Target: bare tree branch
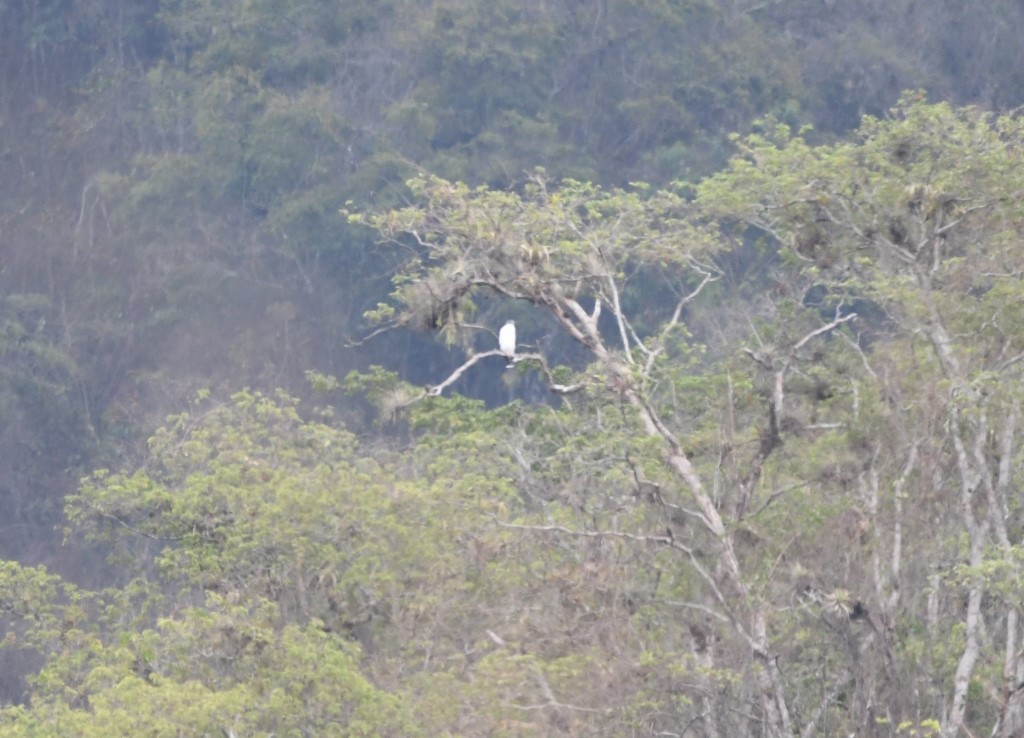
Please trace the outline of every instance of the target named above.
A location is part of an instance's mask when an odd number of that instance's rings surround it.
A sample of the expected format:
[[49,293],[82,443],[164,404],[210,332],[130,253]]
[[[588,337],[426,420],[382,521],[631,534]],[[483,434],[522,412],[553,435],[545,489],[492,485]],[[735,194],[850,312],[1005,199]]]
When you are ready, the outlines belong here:
[[729,621],[754,651],[758,652],[761,647],[732,610],[728,599],[719,587],[715,577],[697,558],[697,552],[671,535],[653,535],[610,530],[575,530],[559,525],[529,525],[506,523],[491,515],[494,522],[502,528],[543,533],[555,533],[584,538],[614,538],[643,543],[653,543],[667,546],[686,554],[691,564],[710,589],[718,602],[728,614]]
[[842,305],[836,307],[836,318],[830,322],[808,333],[799,341],[793,346],[792,351],[794,353],[798,351],[812,339],[817,336],[830,331],[842,324],[855,319],[859,316],[854,311],[841,317],[838,316]]
[[423,396],[431,397],[440,396],[445,389],[460,378],[468,369],[483,359],[493,356],[500,356],[507,359],[506,355],[499,348],[495,350],[474,354],[465,362],[451,373],[448,378],[438,384],[428,388]]
[[[436,397],[441,395],[443,391],[455,382],[469,369],[482,360],[494,356],[499,356],[506,360],[509,358],[499,349],[473,354],[463,364],[458,367],[444,380],[440,383],[429,387],[422,395],[411,400],[408,404],[413,404],[424,397]],[[542,354],[518,354],[511,358],[513,363],[528,361],[534,362],[538,365],[548,381],[548,386],[551,391],[561,394],[571,394],[584,388],[585,384],[581,382],[570,385],[561,384],[554,381],[553,375],[548,366]]]

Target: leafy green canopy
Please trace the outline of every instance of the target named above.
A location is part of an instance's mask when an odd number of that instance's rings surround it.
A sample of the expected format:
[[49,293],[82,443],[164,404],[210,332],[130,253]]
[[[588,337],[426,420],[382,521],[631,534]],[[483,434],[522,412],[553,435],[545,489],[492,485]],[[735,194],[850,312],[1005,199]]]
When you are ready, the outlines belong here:
[[[726,171],[701,183],[692,202],[675,194],[603,191],[570,181],[552,189],[540,177],[515,194],[427,179],[412,183],[417,203],[370,220],[386,238],[414,248],[391,299],[370,317],[462,338],[482,294],[519,302],[546,316],[587,350],[591,365],[555,383],[545,355],[521,355],[520,364],[540,366],[552,389],[567,394],[577,418],[593,411],[586,443],[562,442],[565,467],[523,453],[533,470],[576,478],[555,494],[566,506],[525,530],[663,545],[685,583],[685,603],[719,621],[716,665],[732,667],[738,693],[761,703],[757,722],[768,735],[790,735],[800,714],[851,731],[874,721],[878,704],[901,730],[933,725],[904,717],[945,714],[942,730],[1013,725],[980,696],[979,680],[1012,680],[1016,660],[983,668],[983,621],[1004,625],[1006,653],[1017,653],[1016,599],[1004,586],[1019,564],[1019,512],[1010,481],[1020,470],[1015,441],[1021,406],[1021,221],[1020,118],[924,103],[910,94],[886,119],[866,118],[854,141],[816,147],[784,127],[736,141],[741,152]],[[726,235],[755,235],[769,254],[768,291],[747,304],[715,306],[718,316],[696,316],[701,288],[718,278],[725,244],[708,222],[724,223]],[[593,466],[597,457],[606,477],[637,485],[635,507],[609,489],[597,499],[637,514],[629,531],[595,515]],[[657,269],[676,297],[666,305],[627,300],[631,279],[645,269]],[[933,684],[909,697],[899,687],[919,668],[920,654],[928,652]],[[858,690],[849,703],[819,702],[820,668],[827,668],[833,693]],[[714,363],[703,364],[690,325],[707,334]],[[871,655],[860,663],[834,642],[835,631]],[[450,380],[403,396],[405,406],[444,391]],[[707,687],[696,699],[706,714],[724,694]],[[964,561],[941,575],[928,574],[928,561]],[[386,377],[380,372],[365,381],[379,392]],[[649,441],[640,448],[623,439],[631,433]],[[457,371],[478,369],[477,352]],[[906,596],[930,588],[934,597]]]
[[[1020,596],[1005,589],[1005,577],[1020,579],[1021,507],[1013,488],[1022,471],[1018,432],[1022,403],[1021,363],[1024,356],[1024,250],[1022,246],[1024,122],[1019,115],[994,115],[977,109],[925,104],[917,94],[908,94],[886,119],[866,118],[852,141],[815,147],[783,127],[738,141],[741,152],[728,169],[701,184],[697,201],[709,213],[775,237],[788,270],[797,269],[809,278],[817,304],[828,309],[844,303],[862,311],[859,376],[853,387],[864,390],[849,422],[849,444],[862,469],[854,475],[863,513],[876,522],[869,527],[876,568],[891,556],[890,572],[875,569],[879,614],[901,632],[889,647],[906,661],[888,664],[889,679],[927,659],[941,686],[922,694],[928,713],[937,716],[953,705],[941,726],[944,736],[964,731],[1014,735],[1023,727],[1012,701],[988,701],[981,685],[1002,682],[1009,695],[1020,667],[1016,621]],[[980,633],[984,626],[1002,629],[998,645],[985,644]],[[938,613],[944,586],[962,598]],[[927,604],[904,593],[931,587]],[[892,700],[893,715],[913,713],[898,700]]]
[[[12,735],[101,735],[129,731],[160,735],[236,734],[433,735],[460,728],[470,734],[542,727],[530,715],[539,685],[589,705],[585,718],[623,730],[638,719],[627,705],[608,709],[608,695],[624,689],[640,701],[658,682],[630,674],[633,657],[616,666],[607,683],[593,683],[592,675],[609,656],[602,644],[612,622],[582,617],[602,604],[612,586],[619,628],[627,623],[659,579],[667,591],[684,586],[669,570],[654,577],[628,546],[592,549],[585,539],[570,547],[548,534],[525,535],[510,526],[547,497],[556,520],[572,521],[570,510],[546,487],[566,480],[577,451],[593,458],[588,491],[593,513],[608,521],[621,513],[600,498],[629,479],[606,465],[599,445],[576,444],[555,455],[559,437],[571,440],[572,412],[545,420],[513,406],[489,413],[473,402],[435,398],[416,408],[413,419],[422,439],[403,455],[364,447],[325,418],[303,421],[292,399],[241,392],[225,404],[200,399],[191,413],[175,416],[151,440],[146,465],[126,475],[97,471],[68,503],[72,525],[112,541],[124,561],[138,566],[140,576],[122,589],[95,594],[75,590],[44,571],[7,565],[0,581],[0,604],[20,625],[6,645],[34,648],[47,659],[32,683],[31,707],[9,708],[0,718]],[[551,457],[523,478],[520,455]],[[666,615],[651,601],[641,617],[656,624]],[[637,655],[655,645],[646,639],[629,646]]]
[[[28,707],[7,709],[1,718],[14,735],[104,734],[119,724],[153,734],[498,735],[646,735],[700,725],[719,735],[843,734],[894,725],[889,734],[941,730],[1015,734],[994,695],[1017,673],[1021,507],[1012,490],[1020,469],[1021,356],[1020,121],[908,99],[886,120],[867,119],[855,141],[816,147],[784,128],[738,141],[742,155],[694,194],[604,189],[570,180],[553,187],[541,174],[513,193],[425,178],[412,182],[416,204],[363,220],[410,254],[389,299],[371,315],[390,327],[434,330],[470,349],[478,303],[512,302],[538,324],[561,330],[585,351],[586,361],[563,361],[542,345],[523,350],[518,375],[538,371],[567,400],[556,407],[515,402],[491,411],[465,398],[402,385],[384,369],[348,380],[409,419],[401,452],[362,443],[323,413],[304,418],[295,399],[244,391],[223,404],[203,399],[152,437],[144,463],[124,473],[96,472],[68,502],[70,524],[109,541],[139,575],[121,591],[82,593],[43,570],[7,565],[0,572],[0,604],[15,624],[7,643],[44,654]],[[733,302],[724,299],[730,238],[749,226],[760,238],[772,291]],[[636,283],[640,274],[658,276],[659,300]]]

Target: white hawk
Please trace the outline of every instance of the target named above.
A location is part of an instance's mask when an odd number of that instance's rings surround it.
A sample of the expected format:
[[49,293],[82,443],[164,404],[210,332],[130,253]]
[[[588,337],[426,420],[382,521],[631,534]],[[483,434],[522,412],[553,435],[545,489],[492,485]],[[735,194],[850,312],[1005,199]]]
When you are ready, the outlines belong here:
[[500,351],[506,356],[509,361],[508,367],[512,367],[516,349],[516,329],[514,321],[508,320],[499,331],[498,339]]

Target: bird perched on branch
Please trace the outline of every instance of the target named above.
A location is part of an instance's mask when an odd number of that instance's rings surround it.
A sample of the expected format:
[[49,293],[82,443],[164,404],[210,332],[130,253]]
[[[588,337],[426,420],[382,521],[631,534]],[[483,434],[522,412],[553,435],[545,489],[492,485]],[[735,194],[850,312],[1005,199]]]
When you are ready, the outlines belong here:
[[505,354],[509,362],[507,368],[514,366],[513,360],[515,355],[516,347],[516,329],[514,321],[508,320],[500,330],[498,337],[500,351]]

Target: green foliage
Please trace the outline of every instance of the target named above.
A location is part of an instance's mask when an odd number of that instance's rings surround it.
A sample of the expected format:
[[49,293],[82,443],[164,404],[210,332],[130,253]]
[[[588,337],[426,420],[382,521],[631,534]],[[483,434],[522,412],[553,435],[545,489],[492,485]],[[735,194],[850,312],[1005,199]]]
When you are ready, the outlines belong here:
[[401,381],[397,374],[386,370],[379,366],[371,366],[368,373],[351,372],[346,377],[342,385],[347,393],[364,395],[377,409],[385,420],[396,420],[413,403],[422,396],[422,392],[408,383]]
[[[0,716],[6,735],[105,736],[129,733],[164,736],[202,735],[228,731],[239,735],[278,734],[314,730],[321,735],[356,737],[418,734],[415,725],[402,715],[396,700],[377,691],[360,673],[353,647],[337,636],[323,631],[318,623],[274,629],[271,608],[240,607],[210,598],[204,607],[162,620],[155,629],[146,629],[105,645],[95,644],[81,681],[70,694],[70,683],[50,682],[53,689],[37,688],[32,710],[9,708]],[[48,672],[62,669],[73,655],[58,655],[39,679],[40,688],[47,683]]]
[[675,275],[715,250],[714,231],[687,219],[688,206],[684,198],[671,192],[645,193],[642,188],[605,191],[591,184],[568,180],[551,189],[542,171],[538,171],[519,195],[430,178],[413,179],[408,185],[424,204],[373,217],[370,222],[387,237],[396,239],[413,232],[425,252],[425,259],[413,258],[395,280],[394,301],[403,308],[397,320],[404,325],[430,329],[457,326],[466,318],[466,303],[487,284],[495,285],[503,294],[542,304],[555,281],[575,280],[581,294],[593,293],[605,275],[616,276],[641,264],[652,264]]
[[[441,458],[424,447],[409,476],[358,451],[354,436],[322,424],[302,421],[292,399],[240,392],[228,403],[197,406],[196,413],[170,417],[168,426],[152,438],[147,466],[131,474],[96,473],[69,502],[69,519],[83,529],[132,545],[159,540],[166,546],[156,556],[162,583],[180,593],[163,603],[142,592],[153,615],[133,623],[122,621],[83,640],[79,648],[56,650],[37,680],[33,711],[9,711],[11,729],[31,730],[33,726],[74,725],[76,734],[103,735],[115,725],[129,725],[137,732],[174,734],[172,725],[201,733],[223,728],[243,733],[315,729],[325,735],[416,735],[396,700],[372,688],[361,673],[357,649],[338,633],[355,632],[368,642],[391,643],[385,622],[410,623],[444,603],[444,590],[461,591],[462,552],[446,544],[468,534],[464,522],[509,493],[481,462],[492,446],[456,432]],[[8,611],[36,620],[31,643],[66,642],[70,604],[58,604],[56,577],[8,566]],[[88,711],[67,697],[69,687],[89,699]],[[55,615],[40,622],[49,607]]]
[[896,726],[896,734],[900,736],[910,736],[927,738],[931,738],[941,735],[941,726],[939,722],[933,719],[929,719],[916,724],[911,721],[905,721]]
[[[643,605],[642,629],[665,628],[667,613],[652,593],[659,585],[678,596],[690,588],[668,558],[649,571],[649,559],[632,545],[591,546],[585,538],[569,545],[539,529],[534,533],[501,527],[493,521],[577,523],[575,509],[586,509],[601,526],[618,517],[628,527],[647,524],[627,489],[641,476],[661,474],[643,439],[630,439],[626,428],[600,435],[577,432],[589,416],[536,414],[515,404],[492,412],[462,398],[440,399],[416,407],[411,419],[422,438],[402,455],[363,448],[345,431],[301,418],[294,400],[244,391],[223,404],[201,397],[191,413],[174,416],[150,441],[147,463],[131,473],[96,472],[68,504],[71,523],[135,552],[157,544],[158,576],[137,580],[134,594],[109,592],[67,626],[70,605],[59,602],[57,580],[14,568],[22,601],[53,609],[53,626],[39,628],[31,643],[46,647],[47,662],[34,683],[32,708],[9,709],[3,717],[13,734],[57,734],[59,724],[81,735],[101,735],[119,725],[155,735],[234,730],[238,735],[308,729],[327,735],[434,735],[459,725],[500,732],[515,725],[543,726],[524,713],[545,689],[595,707],[576,724],[628,726],[630,694],[647,688],[632,678],[629,658],[609,668],[603,640]],[[616,603],[613,621],[583,617],[604,607],[608,596]],[[611,668],[606,687],[593,683],[592,673]],[[548,496],[543,517],[534,513],[538,492]],[[685,712],[690,702],[681,698],[662,708]],[[537,459],[525,479],[521,461]],[[568,486],[552,497],[549,483]],[[360,655],[353,638],[370,650]]]

